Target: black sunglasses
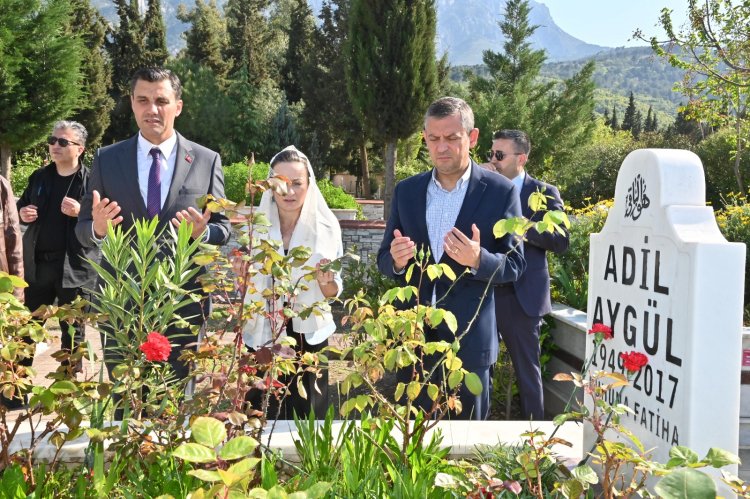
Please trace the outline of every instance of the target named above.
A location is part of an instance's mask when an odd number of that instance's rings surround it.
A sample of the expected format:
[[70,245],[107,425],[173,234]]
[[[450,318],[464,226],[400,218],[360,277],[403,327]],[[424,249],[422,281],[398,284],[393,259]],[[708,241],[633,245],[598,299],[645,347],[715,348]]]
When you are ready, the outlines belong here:
[[75,145],[80,145],[80,144],[69,140],[65,138],[59,138],[54,136],[50,136],[47,138],[47,142],[49,145],[53,145],[57,143],[62,147],[66,147],[70,144]]
[[494,151],[491,150],[487,152],[486,157],[488,161],[492,161],[493,157],[498,161],[502,161],[506,156],[511,155],[520,155],[525,153],[509,153],[507,154],[500,150]]

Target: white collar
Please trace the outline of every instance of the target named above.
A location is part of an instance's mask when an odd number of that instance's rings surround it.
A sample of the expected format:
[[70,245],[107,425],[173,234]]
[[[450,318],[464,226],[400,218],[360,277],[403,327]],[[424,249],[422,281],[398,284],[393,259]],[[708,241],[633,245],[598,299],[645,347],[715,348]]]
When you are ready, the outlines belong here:
[[151,149],[155,147],[159,148],[164,157],[168,159],[171,155],[176,145],[177,139],[177,134],[173,131],[171,136],[160,144],[153,144],[145,138],[139,130],[138,137],[138,142],[141,152],[147,156],[150,154]]

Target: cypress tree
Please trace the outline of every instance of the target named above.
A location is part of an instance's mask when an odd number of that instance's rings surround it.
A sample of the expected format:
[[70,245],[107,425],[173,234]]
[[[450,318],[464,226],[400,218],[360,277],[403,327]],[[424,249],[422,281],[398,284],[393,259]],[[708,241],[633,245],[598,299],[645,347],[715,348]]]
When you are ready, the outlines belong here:
[[227,26],[228,37],[231,42],[226,46],[225,57],[230,64],[230,74],[234,74],[244,67],[246,71],[245,75],[249,78],[250,83],[256,85],[275,73],[275,66],[272,62],[269,52],[269,48],[273,43],[276,36],[270,28],[268,20],[264,14],[271,4],[271,0],[227,0],[224,8]]
[[633,92],[631,90],[629,98],[629,103],[622,120],[621,129],[632,132],[635,124],[636,114],[636,109]]
[[0,174],[10,179],[11,171],[11,156],[13,151],[27,148],[39,142],[46,135],[56,120],[68,118],[79,103],[82,82],[81,67],[84,51],[82,42],[77,36],[71,35],[71,6],[69,0],[51,0],[43,3],[38,0],[20,0],[16,1],[0,1],[0,61]]
[[364,188],[363,195],[369,198],[369,166],[367,154],[366,141],[360,121],[356,116],[347,89],[345,76],[346,56],[344,46],[348,39],[350,2],[346,0],[324,0],[319,16],[321,21],[313,33],[313,49],[305,65],[301,82],[302,98],[305,104],[301,114],[303,125],[311,141],[310,148],[318,151],[318,158],[310,156],[313,166],[317,168],[324,164],[346,164],[359,150],[360,170]]
[[138,0],[115,0],[120,24],[110,33],[110,38],[106,45],[113,67],[111,95],[115,103],[111,116],[111,124],[105,135],[105,142],[114,142],[128,137],[136,130],[130,103],[130,80],[135,71],[146,66],[163,66],[167,58],[166,43],[163,19],[161,13],[159,0],[149,0],[147,11],[143,17],[138,9]]
[[620,125],[618,121],[616,105],[615,107],[613,104],[612,117],[610,124],[610,127],[614,130],[620,130]]
[[177,16],[181,21],[190,24],[189,28],[182,34],[187,43],[183,54],[193,62],[210,68],[220,80],[226,78],[230,65],[224,58],[224,54],[227,50],[228,38],[226,22],[217,5],[216,0],[210,0],[207,4],[201,0],[196,0],[194,9],[188,11],[184,5],[180,4]]
[[169,56],[166,44],[166,29],[161,10],[161,0],[148,0],[148,8],[143,18],[143,43],[145,64],[149,66],[163,67]]
[[288,45],[284,64],[281,71],[282,78],[281,85],[286,94],[287,102],[296,104],[302,97],[301,81],[303,69],[311,54],[315,25],[313,16],[307,0],[293,0],[291,16],[288,32]]
[[434,0],[353,0],[350,13],[349,38],[346,49],[349,58],[346,70],[347,89],[355,110],[368,135],[385,146],[384,160],[385,170],[385,217],[389,216],[392,196],[395,185],[395,170],[398,140],[410,136],[420,128],[425,110],[437,95],[438,78],[435,54],[436,14]]
[[85,47],[82,64],[82,93],[87,97],[80,102],[78,108],[71,118],[81,123],[87,128],[88,134],[87,145],[90,151],[99,144],[110,122],[110,113],[114,105],[113,101],[109,93],[112,75],[112,68],[109,59],[105,57],[104,45],[107,27],[107,21],[97,10],[91,6],[89,0],[72,0],[73,9],[71,30],[79,33]]

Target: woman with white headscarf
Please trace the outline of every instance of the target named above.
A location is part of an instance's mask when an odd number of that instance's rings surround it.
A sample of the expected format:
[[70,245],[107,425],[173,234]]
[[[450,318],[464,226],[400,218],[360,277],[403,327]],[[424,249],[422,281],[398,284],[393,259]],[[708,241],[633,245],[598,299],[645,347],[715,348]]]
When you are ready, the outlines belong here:
[[[321,266],[343,255],[343,245],[338,220],[328,207],[316,183],[314,173],[307,157],[293,146],[288,146],[271,159],[269,177],[282,176],[288,178],[287,191],[284,195],[269,189],[263,193],[258,210],[266,214],[271,224],[265,237],[278,244],[278,251],[286,253],[294,247],[306,247],[311,249],[311,257],[303,267],[317,267],[315,280],[306,283],[307,289],[302,289],[295,299],[294,309],[298,311],[339,295],[342,289],[342,281],[339,273],[321,270]],[[328,372],[324,369],[318,374],[307,372],[301,374],[308,399],[302,398],[298,392],[296,379],[282,379],[289,391],[278,414],[280,419],[292,419],[293,411],[302,419],[312,410],[318,419],[323,419],[328,407]],[[284,334],[295,338],[298,352],[318,352],[328,345],[328,339],[336,327],[330,311],[319,309],[304,319],[295,317],[288,321]],[[242,336],[247,346],[255,350],[263,346],[269,346],[273,339],[270,321],[259,315],[247,322]],[[255,286],[259,291],[272,287],[271,277],[257,274]],[[292,282],[303,282],[300,278],[308,272],[299,267],[292,270]],[[251,402],[256,402],[261,394],[251,389]],[[267,303],[268,309],[281,310],[282,303],[273,304]],[[259,296],[247,295],[246,302],[259,300]],[[269,417],[276,416],[276,411],[269,410]],[[257,282],[260,278],[267,282]]]

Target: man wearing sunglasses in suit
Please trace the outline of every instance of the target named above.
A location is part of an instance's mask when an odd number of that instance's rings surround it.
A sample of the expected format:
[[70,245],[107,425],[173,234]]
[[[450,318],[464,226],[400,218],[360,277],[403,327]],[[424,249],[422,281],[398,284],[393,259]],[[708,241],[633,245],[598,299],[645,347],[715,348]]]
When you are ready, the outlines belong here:
[[[544,420],[543,393],[540,360],[540,328],[543,316],[551,312],[550,289],[550,278],[547,264],[546,251],[561,253],[568,249],[569,237],[567,230],[564,235],[556,232],[541,234],[532,229],[526,235],[524,246],[527,267],[516,282],[495,287],[495,306],[499,333],[511,357],[519,388],[523,419]],[[520,195],[523,216],[535,222],[543,217],[544,212],[533,212],[529,205],[529,198],[533,192],[541,192],[547,197],[547,210],[563,210],[563,203],[557,188],[532,177],[524,170],[531,148],[529,138],[525,132],[518,130],[501,130],[493,134],[492,150],[488,153],[488,159],[494,170],[511,180],[516,186]]]
[[[160,228],[165,229],[168,223],[178,227],[181,221],[192,223],[192,237],[209,244],[222,245],[229,241],[230,225],[225,215],[198,208],[197,199],[209,194],[217,198],[224,198],[224,180],[221,159],[218,153],[186,139],[174,129],[175,118],[182,112],[181,85],[179,78],[169,70],[160,68],[145,68],[136,72],[131,81],[131,107],[140,132],[127,140],[99,149],[94,156],[91,179],[87,193],[83,200],[76,232],[80,241],[87,246],[94,246],[105,237],[108,225],[120,225],[126,230],[132,227],[136,219],[150,219],[158,215]],[[178,379],[186,379],[190,368],[176,359],[186,345],[196,341],[196,336],[187,329],[170,328],[166,333],[174,346],[169,359]],[[194,326],[201,328],[210,308],[210,299],[204,296],[200,303],[193,303],[179,310],[179,314]],[[202,293],[200,285],[194,279],[186,286],[190,291]]]
[[[23,236],[23,255],[25,276],[28,286],[25,291],[25,304],[33,312],[43,305],[70,304],[79,296],[89,299],[88,290],[92,289],[96,281],[96,272],[87,259],[98,261],[100,252],[97,247],[82,247],[75,234],[75,228],[82,198],[89,178],[89,171],[81,161],[88,134],[83,124],[73,121],[58,121],[53,126],[52,132],[47,141],[51,163],[33,172],[24,191],[16,204],[21,224],[28,226]],[[60,325],[61,331],[61,348],[71,353],[84,339],[84,325],[77,323],[68,323],[63,321]],[[82,362],[77,362],[72,365],[73,372],[81,370]],[[12,400],[9,407],[20,405],[20,400]],[[31,366],[31,359],[27,359],[22,365]]]

